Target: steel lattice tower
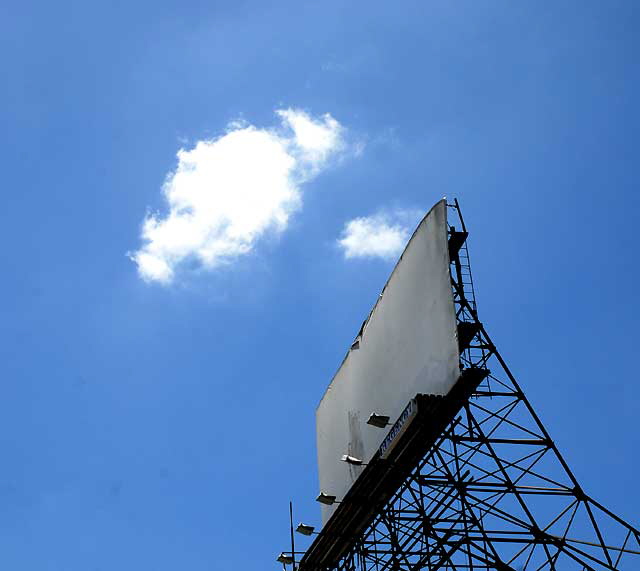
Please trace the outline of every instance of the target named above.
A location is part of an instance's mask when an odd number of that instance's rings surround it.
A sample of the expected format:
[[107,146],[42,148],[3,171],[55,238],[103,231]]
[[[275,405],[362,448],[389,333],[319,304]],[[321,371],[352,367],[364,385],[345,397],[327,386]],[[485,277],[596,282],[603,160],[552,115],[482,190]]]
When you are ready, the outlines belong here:
[[[466,240],[468,236],[457,201],[449,207],[458,215],[459,227],[449,226],[449,245],[453,294],[457,319],[462,374],[455,391],[445,397],[421,396],[420,409],[425,412],[402,458],[383,473],[362,474],[363,484],[348,498],[363,525],[349,527],[347,517],[325,528],[300,560],[299,571],[397,571],[440,570],[561,571],[640,570],[640,532],[586,494],[571,471],[478,318]],[[388,484],[376,487],[376,482],[384,480]]]

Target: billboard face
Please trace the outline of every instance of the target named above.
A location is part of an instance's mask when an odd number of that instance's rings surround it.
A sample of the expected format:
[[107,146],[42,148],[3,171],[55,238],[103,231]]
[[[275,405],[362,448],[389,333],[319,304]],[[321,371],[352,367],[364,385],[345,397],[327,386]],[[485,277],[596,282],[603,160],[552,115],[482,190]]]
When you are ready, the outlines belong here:
[[[446,395],[459,377],[459,359],[455,313],[451,285],[447,236],[446,202],[442,200],[433,207],[415,231],[355,343],[348,353],[322,399],[316,413],[317,442],[320,490],[341,500],[364,468],[340,461],[345,454],[368,462],[379,448],[390,428],[377,428],[367,424],[370,413],[389,416],[392,424],[400,417],[416,393]],[[323,506],[323,523],[328,520],[336,506]]]

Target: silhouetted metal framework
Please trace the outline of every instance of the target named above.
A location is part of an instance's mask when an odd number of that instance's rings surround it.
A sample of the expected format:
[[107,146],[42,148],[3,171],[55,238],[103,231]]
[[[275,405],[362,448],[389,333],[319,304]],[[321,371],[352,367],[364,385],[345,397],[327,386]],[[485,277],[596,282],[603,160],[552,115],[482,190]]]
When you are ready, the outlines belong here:
[[364,528],[349,538],[332,562],[317,553],[327,554],[327,548],[310,549],[300,563],[300,571],[391,571],[444,570],[579,571],[612,569],[634,571],[640,568],[640,532],[591,498],[584,492],[486,332],[478,317],[466,241],[467,233],[457,202],[450,206],[459,219],[459,227],[451,226],[449,231],[452,283],[457,316],[462,371],[483,371],[466,398],[459,400],[451,420],[407,473],[400,485],[379,504],[369,498],[368,508],[373,515]]

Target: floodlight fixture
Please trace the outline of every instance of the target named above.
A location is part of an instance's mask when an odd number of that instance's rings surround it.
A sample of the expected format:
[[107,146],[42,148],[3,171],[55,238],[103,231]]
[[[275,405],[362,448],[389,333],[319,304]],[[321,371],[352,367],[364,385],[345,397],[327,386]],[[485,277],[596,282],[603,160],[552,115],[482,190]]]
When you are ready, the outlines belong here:
[[373,411],[367,421],[367,424],[379,428],[383,428],[387,427],[390,423],[390,417],[385,415],[380,415],[374,412]]
[[288,554],[284,552],[283,552],[278,556],[277,561],[283,564],[283,565],[292,564],[294,561],[293,556]]
[[302,524],[304,523],[299,523],[295,531],[301,535],[310,536],[314,533],[315,528],[313,526]]
[[327,494],[324,492],[319,492],[321,493],[317,496],[316,501],[322,504],[329,506],[333,505],[336,501],[336,496],[334,495]]
[[351,465],[361,466],[363,463],[362,459],[346,454],[341,457],[341,461],[342,461]]

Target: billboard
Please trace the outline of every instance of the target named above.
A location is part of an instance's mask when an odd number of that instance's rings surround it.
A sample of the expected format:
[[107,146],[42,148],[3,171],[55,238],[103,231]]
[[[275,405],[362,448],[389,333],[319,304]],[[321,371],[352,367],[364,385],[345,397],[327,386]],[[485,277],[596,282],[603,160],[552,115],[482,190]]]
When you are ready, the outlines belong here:
[[[346,455],[368,462],[383,443],[390,428],[377,428],[366,423],[372,413],[389,417],[391,425],[407,414],[407,407],[416,394],[447,394],[459,377],[459,357],[455,314],[451,283],[447,235],[447,207],[444,199],[435,205],[419,224],[394,269],[378,300],[320,402],[316,414],[317,443],[320,490],[342,499],[364,468],[341,460]],[[323,506],[323,524],[328,520],[336,506]]]

